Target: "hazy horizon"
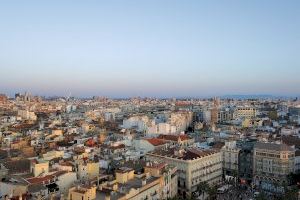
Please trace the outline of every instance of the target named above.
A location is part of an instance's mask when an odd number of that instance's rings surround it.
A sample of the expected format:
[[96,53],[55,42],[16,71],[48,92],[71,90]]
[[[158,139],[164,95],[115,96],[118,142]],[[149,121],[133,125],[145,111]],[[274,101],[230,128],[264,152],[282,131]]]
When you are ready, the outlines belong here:
[[119,97],[145,96],[152,97],[189,97],[260,94],[279,96],[300,96],[300,90],[300,11],[300,1],[293,0],[287,1],[272,0],[260,1],[175,1],[57,1],[8,1],[0,3],[0,93],[11,95],[17,92],[29,91],[33,94],[49,96],[66,96],[71,92],[73,96],[82,97],[98,96]]
[[14,98],[15,94],[19,93],[23,94],[27,93],[33,96],[39,96],[47,98],[63,97],[68,98],[73,97],[71,98],[88,99],[95,97],[103,97],[115,99],[126,99],[139,97],[142,98],[149,98],[166,99],[170,99],[174,98],[179,99],[207,99],[211,98],[218,97],[222,99],[252,99],[250,98],[259,99],[264,99],[269,98],[278,99],[283,98],[287,99],[300,98],[300,94],[290,95],[282,95],[260,94],[231,94],[217,95],[219,94],[213,95],[208,95],[180,96],[129,96],[121,96],[115,95],[117,96],[99,95],[96,94],[92,95],[82,95],[84,96],[73,95],[71,92],[60,95],[55,94],[49,95],[34,93],[29,92],[31,91],[21,91],[6,93],[0,91],[0,94],[4,94],[8,96],[10,98]]

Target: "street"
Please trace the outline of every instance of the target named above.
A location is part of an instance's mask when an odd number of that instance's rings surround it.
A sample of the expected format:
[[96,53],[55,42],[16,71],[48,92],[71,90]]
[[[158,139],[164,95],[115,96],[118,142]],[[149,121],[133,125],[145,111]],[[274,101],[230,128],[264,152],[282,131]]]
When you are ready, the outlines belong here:
[[236,187],[234,187],[232,188],[226,192],[222,194],[218,194],[217,196],[217,200],[247,200],[254,199],[253,196],[253,195],[250,190],[251,189],[244,190],[246,189],[240,189]]

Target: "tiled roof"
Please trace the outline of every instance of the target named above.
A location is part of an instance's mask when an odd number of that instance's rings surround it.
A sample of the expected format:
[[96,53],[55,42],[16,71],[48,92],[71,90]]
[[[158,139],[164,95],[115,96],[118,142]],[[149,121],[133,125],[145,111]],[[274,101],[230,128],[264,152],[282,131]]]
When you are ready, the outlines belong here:
[[125,148],[125,145],[124,144],[120,144],[115,146],[110,146],[107,148],[114,149],[120,149]]
[[146,141],[147,141],[154,146],[160,146],[166,144],[166,142],[160,139],[154,138],[150,138],[152,139],[146,139]]
[[62,175],[68,172],[66,171],[58,171],[54,173],[53,174],[44,176],[42,177],[38,177],[28,178],[26,179],[29,183],[34,184],[50,184],[54,179],[54,178]]
[[217,151],[211,150],[202,150],[195,148],[191,148],[184,150],[185,149],[172,148],[169,148],[165,149],[161,149],[151,152],[147,154],[152,154],[161,156],[173,158],[178,159],[187,160],[191,160],[196,159],[207,156],[217,153]]
[[181,142],[182,141],[192,139],[187,135],[166,135],[162,134],[160,135],[159,135],[158,139],[168,140],[173,141],[178,141],[180,137]]

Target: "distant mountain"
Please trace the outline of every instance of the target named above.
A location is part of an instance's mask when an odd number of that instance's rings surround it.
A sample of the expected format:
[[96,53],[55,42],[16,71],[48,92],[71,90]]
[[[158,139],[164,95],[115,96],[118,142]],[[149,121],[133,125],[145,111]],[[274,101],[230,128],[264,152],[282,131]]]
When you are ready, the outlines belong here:
[[288,99],[296,97],[294,96],[295,97],[289,96],[280,96],[264,94],[253,95],[249,94],[251,95],[224,95],[219,98],[226,99]]

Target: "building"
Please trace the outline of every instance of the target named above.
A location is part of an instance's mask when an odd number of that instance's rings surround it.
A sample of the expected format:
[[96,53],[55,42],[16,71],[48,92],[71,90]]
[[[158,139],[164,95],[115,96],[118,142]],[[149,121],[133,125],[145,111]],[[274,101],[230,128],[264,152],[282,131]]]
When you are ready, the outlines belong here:
[[300,105],[297,106],[293,107],[291,107],[289,108],[289,112],[291,116],[300,116]]
[[218,117],[219,109],[218,108],[214,106],[210,111],[212,112],[210,112],[211,114],[211,124],[216,124],[218,121]]
[[0,193],[2,198],[0,199],[11,199],[8,197],[15,197],[15,199],[29,199],[29,195],[31,200],[36,200],[41,199],[43,196],[43,198],[47,198],[49,194],[48,188],[42,184],[31,183],[23,178],[19,176],[9,176],[4,178],[3,178],[0,183]]
[[151,162],[147,162],[146,167],[145,165],[144,169],[146,173],[150,173],[152,176],[157,177],[163,176],[163,185],[161,197],[163,199],[167,199],[172,198],[176,196],[178,191],[178,183],[177,168],[171,165],[168,165],[164,163]]
[[96,186],[86,186],[82,185],[84,186],[79,186],[73,187],[69,189],[69,200],[92,200],[96,199]]
[[123,124],[122,127],[128,129],[134,128],[135,129],[140,132],[145,132],[147,129],[149,124],[152,124],[150,119],[149,118],[149,117],[143,115],[141,116],[131,116],[130,118],[126,119],[123,120]]
[[244,106],[242,107],[237,107],[234,112],[234,117],[237,118],[245,118],[250,119],[255,117],[257,113],[256,109],[252,107]]
[[37,119],[37,117],[35,113],[27,110],[18,110],[18,114],[17,112],[18,116],[19,116],[23,119],[27,120],[31,120],[36,121]]
[[47,174],[49,171],[49,163],[48,161],[40,160],[32,160],[31,163],[31,171],[35,177],[45,174]]
[[167,142],[171,144],[180,146],[187,147],[194,144],[195,141],[194,138],[191,137],[187,135],[164,135],[162,134],[158,136],[158,140],[159,139],[163,141]]
[[146,152],[154,151],[152,150],[163,148],[167,146],[167,142],[165,140],[154,138],[148,138],[144,139],[137,139],[132,142],[134,143],[132,143],[135,149],[143,154],[148,153]]
[[258,187],[264,190],[272,192],[283,192],[283,186],[288,184],[287,175],[294,172],[295,158],[295,149],[285,144],[267,143],[256,143],[254,147],[253,172],[254,184]]
[[224,109],[220,109],[218,112],[218,120],[219,124],[220,122],[224,122],[229,121],[234,119],[234,111],[232,109],[228,108],[222,108]]
[[247,142],[243,144],[241,144],[240,149],[241,149],[239,153],[239,159],[238,163],[239,165],[239,170],[238,172],[239,178],[242,184],[250,184],[252,183],[253,169],[253,154],[254,142]]
[[157,124],[156,124],[148,128],[147,133],[148,134],[172,134],[176,133],[176,126],[172,126],[171,124],[167,123],[159,123]]
[[168,148],[147,153],[146,156],[146,160],[151,161],[163,162],[172,165],[176,166],[178,171],[178,194],[184,197],[191,196],[195,192],[196,192],[201,182],[206,182],[211,185],[219,183],[222,179],[222,162],[221,153],[216,151],[210,150],[202,150],[195,148],[182,149],[174,147],[172,148]]
[[153,176],[149,173],[138,174],[134,174],[134,169],[123,167],[116,170],[116,179],[111,181],[107,181],[103,183],[99,186],[100,190],[99,196],[97,196],[97,199],[110,200],[139,200],[143,199],[154,200],[162,199],[162,191],[164,184],[164,180],[162,175],[157,177]]
[[90,180],[99,176],[99,172],[100,168],[99,162],[94,162],[90,161],[88,162],[84,162],[79,164],[78,167],[78,179],[83,180]]
[[8,99],[6,95],[4,94],[0,94],[0,103],[3,103],[7,101]]
[[236,142],[237,141],[233,141],[229,142],[225,142],[225,144],[221,149],[222,158],[223,168],[223,174],[226,180],[229,179],[233,179],[237,180],[238,175],[239,163],[239,156],[240,148],[237,147]]

